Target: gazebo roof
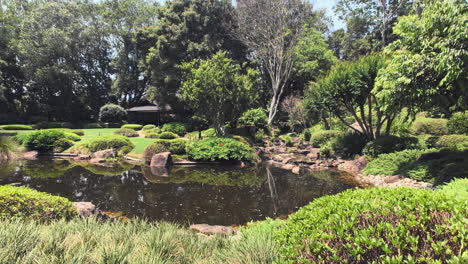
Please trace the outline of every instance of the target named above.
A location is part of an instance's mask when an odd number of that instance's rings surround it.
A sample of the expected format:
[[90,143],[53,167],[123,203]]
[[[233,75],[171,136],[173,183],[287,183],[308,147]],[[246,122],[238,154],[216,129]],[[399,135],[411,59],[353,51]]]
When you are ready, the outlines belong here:
[[171,107],[168,105],[163,106],[163,107],[156,105],[152,105],[150,106],[144,106],[134,107],[126,110],[126,111],[131,112],[160,112],[171,111]]

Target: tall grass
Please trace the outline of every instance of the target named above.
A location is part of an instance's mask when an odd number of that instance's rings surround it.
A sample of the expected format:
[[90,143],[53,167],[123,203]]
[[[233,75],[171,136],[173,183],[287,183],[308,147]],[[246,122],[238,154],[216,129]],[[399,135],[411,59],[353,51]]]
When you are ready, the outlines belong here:
[[2,157],[6,159],[8,159],[14,156],[14,155],[18,150],[19,147],[11,138],[7,137],[0,136],[0,162],[2,159]]
[[65,221],[61,220],[49,223],[13,219],[0,221],[0,263],[19,263],[23,264],[42,263],[52,264],[67,263],[129,263],[154,264],[201,263],[205,264],[230,263],[271,263],[279,258],[276,252],[277,247],[272,237],[271,226],[259,225],[243,230],[240,236],[233,237],[215,236],[207,238],[173,224],[165,223],[151,223],[139,220],[126,223],[120,222],[110,222],[102,223],[92,219],[75,219],[71,221]]

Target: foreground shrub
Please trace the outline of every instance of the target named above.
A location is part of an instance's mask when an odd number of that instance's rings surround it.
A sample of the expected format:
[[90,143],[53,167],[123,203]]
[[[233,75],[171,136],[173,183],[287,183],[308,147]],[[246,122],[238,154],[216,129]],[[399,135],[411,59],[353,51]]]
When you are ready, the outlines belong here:
[[463,112],[465,113],[455,113],[449,120],[447,124],[448,130],[450,134],[468,134],[468,112]]
[[277,236],[280,252],[284,258],[280,263],[412,263],[442,263],[456,256],[463,254],[466,241],[464,228],[468,214],[466,210],[467,196],[460,202],[441,191],[421,190],[402,188],[393,189],[377,188],[349,191],[333,196],[327,196],[317,199],[290,216]]
[[340,135],[344,134],[343,133],[343,132],[336,130],[322,130],[324,131],[319,131],[315,133],[312,134],[310,142],[313,146],[314,147],[320,147],[328,142],[332,141],[333,140]]
[[178,135],[174,133],[170,132],[164,132],[160,134],[159,137],[159,138],[164,139],[174,139],[178,137]]
[[354,133],[348,132],[350,133],[339,134],[334,140],[330,141],[330,147],[333,154],[346,159],[354,158],[355,155],[360,155],[363,149],[367,142],[365,137],[358,133]]
[[50,220],[60,218],[70,218],[77,215],[77,212],[72,203],[68,199],[51,195],[46,193],[39,192],[25,187],[4,186],[0,186],[0,218],[8,218],[15,217],[28,218],[38,220]]
[[28,125],[15,124],[13,125],[4,125],[0,126],[0,131],[1,129],[6,130],[33,130],[33,127]]
[[209,138],[192,142],[187,145],[187,153],[191,159],[205,161],[243,161],[241,160],[249,161],[253,159],[254,155],[254,150],[247,145],[240,142],[234,139],[226,138],[220,138],[212,137],[214,138]]
[[0,162],[4,160],[4,159],[8,159],[12,157],[18,150],[18,146],[19,147],[14,140],[8,137],[5,137],[0,135]]
[[410,168],[415,161],[424,153],[428,153],[437,150],[432,149],[430,150],[405,150],[400,152],[385,154],[380,155],[377,159],[375,159],[369,163],[366,167],[363,172],[368,175],[395,175],[402,174]]
[[185,135],[187,131],[187,126],[183,123],[177,122],[173,122],[171,123],[167,123],[162,126],[162,132],[169,132],[174,133],[180,136],[184,136]]
[[[83,130],[79,129],[74,129],[60,128],[57,128],[53,129],[47,129],[50,130],[58,130],[68,133],[74,134],[78,136],[84,136],[84,134],[85,134]],[[75,141],[77,141],[76,139]]]
[[449,134],[448,133],[447,122],[449,120],[443,119],[429,118],[425,117],[421,117],[416,119],[416,120],[412,125],[411,129],[413,134],[418,135],[426,134],[433,135],[439,135],[437,136]]
[[141,129],[146,130],[154,129],[157,127],[155,125],[149,124],[150,125],[146,125]]
[[447,135],[439,138],[436,144],[437,147],[446,148],[457,148],[457,146],[464,143],[468,143],[468,135]]
[[289,147],[293,145],[293,141],[291,136],[285,135],[280,135],[279,138],[285,145]]
[[127,115],[127,113],[124,108],[118,105],[112,104],[107,104],[100,108],[99,116],[99,120],[102,122],[107,123],[117,123],[121,122],[126,119]]
[[378,138],[373,141],[367,143],[364,148],[363,151],[364,154],[372,157],[377,157],[381,154],[391,153],[401,151],[408,149],[421,149],[422,147],[417,137],[401,137],[395,136],[389,135],[391,136],[383,136]]
[[70,148],[74,145],[74,141],[71,140],[66,138],[62,138],[57,140],[53,143],[53,151],[59,153],[64,151]]
[[146,135],[145,133],[145,138],[159,138],[160,136],[160,134],[152,133],[147,133]]
[[243,125],[256,126],[260,128],[265,128],[267,124],[268,118],[264,109],[260,108],[256,108],[258,109],[251,109],[243,113],[239,120],[239,124]]
[[64,132],[60,130],[41,130],[30,133],[26,136],[23,141],[24,146],[29,150],[41,152],[47,152],[52,151],[54,147],[54,143],[58,140],[67,138],[71,140],[75,137],[79,137],[75,135],[69,133],[68,135]]
[[72,153],[83,154],[88,154],[103,150],[110,149],[115,149],[118,151],[118,155],[124,155],[132,151],[135,146],[128,138],[123,136],[117,135],[108,135],[104,136],[100,136],[93,138],[86,142],[74,146],[68,151]]
[[118,135],[129,137],[137,137],[140,135],[135,130],[127,128],[122,128],[113,132],[113,134]]
[[153,155],[163,152],[171,152],[171,154],[179,155],[183,155],[186,154],[186,146],[188,141],[184,139],[180,139],[166,140],[160,139],[155,142],[147,147],[144,152],[144,159],[147,164],[149,164]]
[[136,124],[125,124],[120,127],[123,129],[127,129],[140,130],[144,127],[142,125]]

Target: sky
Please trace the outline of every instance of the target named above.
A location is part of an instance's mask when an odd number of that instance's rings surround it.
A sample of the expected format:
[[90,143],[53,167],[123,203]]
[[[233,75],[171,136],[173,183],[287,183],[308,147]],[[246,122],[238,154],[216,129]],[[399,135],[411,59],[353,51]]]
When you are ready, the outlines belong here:
[[338,0],[310,0],[310,1],[314,6],[314,7],[326,9],[327,11],[328,16],[332,17],[333,22],[334,24],[332,28],[332,29],[336,30],[337,29],[344,28],[344,22],[338,19],[334,13],[333,10],[333,8]]

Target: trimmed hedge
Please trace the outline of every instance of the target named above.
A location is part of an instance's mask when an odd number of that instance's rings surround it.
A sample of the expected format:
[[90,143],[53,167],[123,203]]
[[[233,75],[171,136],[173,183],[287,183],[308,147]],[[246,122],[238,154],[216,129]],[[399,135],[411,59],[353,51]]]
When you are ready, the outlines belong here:
[[33,130],[33,127],[29,125],[14,124],[12,125],[4,125],[0,126],[0,129],[7,130]]
[[0,186],[0,218],[5,218],[18,217],[39,220],[50,220],[62,218],[71,218],[77,215],[77,211],[73,206],[72,202],[65,198],[55,196],[24,187],[4,186]]
[[327,196],[317,199],[290,216],[277,235],[277,241],[280,246],[280,252],[284,259],[278,263],[424,263],[444,263],[454,257],[463,255],[466,248],[466,233],[464,229],[466,224],[468,200],[466,196],[461,200],[454,199],[443,191],[421,190],[405,188],[372,188],[344,192],[333,196]]
[[107,135],[105,136],[101,136],[95,137],[85,142],[76,145],[69,149],[70,154],[71,153],[84,154],[88,154],[103,150],[110,149],[115,149],[118,151],[118,155],[124,155],[130,152],[135,146],[128,138],[123,136],[117,135]]
[[170,123],[167,123],[162,126],[162,132],[171,132],[176,134],[180,136],[184,136],[187,132],[187,128],[186,124],[178,122],[174,122]]
[[412,125],[411,130],[413,134],[418,135],[426,134],[439,136],[448,134],[448,130],[447,126],[448,120],[446,119],[431,118],[423,117],[419,117]]
[[166,140],[160,139],[146,148],[143,155],[145,161],[148,165],[150,163],[153,156],[154,155],[163,152],[171,152],[171,154],[180,155],[185,155],[186,153],[186,146],[188,142],[186,139],[180,139]]
[[145,135],[145,138],[159,138],[160,136],[160,134],[153,133],[149,133]]
[[239,124],[244,125],[256,126],[260,128],[265,128],[267,124],[268,118],[264,109],[260,108],[256,108],[258,109],[251,109],[243,113],[239,120]]
[[468,134],[468,112],[464,112],[466,113],[455,113],[449,120],[447,124],[448,129],[450,134]]
[[212,138],[208,138],[201,140],[194,141],[187,145],[187,153],[191,159],[195,160],[206,161],[250,161],[254,159],[254,149],[250,148],[249,146],[234,139],[228,138],[220,138],[214,137]]
[[80,137],[74,134],[65,132],[61,130],[41,130],[30,133],[23,137],[18,138],[23,141],[24,146],[29,150],[34,150],[40,152],[48,152],[54,150],[54,143],[60,139],[67,139],[73,141],[79,141]]
[[162,132],[159,136],[159,138],[164,139],[174,139],[178,138],[178,135],[174,133],[170,132]]
[[122,129],[127,129],[140,130],[144,127],[142,125],[136,124],[124,124],[126,125],[122,125],[121,128]]
[[53,143],[53,151],[56,152],[62,152],[70,148],[74,145],[74,141],[70,140],[66,138],[62,138],[57,140]]
[[310,142],[313,146],[314,147],[320,147],[333,140],[340,135],[344,134],[343,133],[343,132],[336,130],[322,130],[324,131],[319,131],[315,133],[313,133],[311,137]]
[[146,125],[141,129],[143,130],[147,130],[154,129],[157,127],[155,125],[149,124],[150,125]]
[[436,144],[437,147],[446,148],[458,148],[456,147],[464,143],[468,143],[468,135],[447,135],[439,138]]
[[378,138],[373,141],[367,143],[364,148],[363,151],[364,154],[372,157],[377,157],[381,154],[391,153],[401,151],[408,149],[421,149],[423,148],[419,142],[418,138],[414,137],[401,137],[395,136],[389,135],[391,136],[383,136]]
[[129,137],[139,137],[139,134],[135,130],[127,128],[121,128],[121,129],[114,131],[113,134],[118,135]]

